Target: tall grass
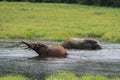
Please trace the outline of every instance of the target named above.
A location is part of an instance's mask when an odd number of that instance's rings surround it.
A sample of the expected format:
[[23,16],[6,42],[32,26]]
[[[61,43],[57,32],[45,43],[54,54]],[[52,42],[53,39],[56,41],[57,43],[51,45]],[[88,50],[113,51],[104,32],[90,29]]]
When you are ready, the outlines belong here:
[[120,42],[120,17],[119,12],[120,14],[120,9],[118,8],[109,8],[103,7],[87,6],[71,4],[56,4],[48,3],[50,4],[44,3],[37,3],[19,2],[0,2],[0,39],[21,39],[48,40],[61,41],[65,39],[70,37],[89,38],[96,38],[103,41],[116,42]]

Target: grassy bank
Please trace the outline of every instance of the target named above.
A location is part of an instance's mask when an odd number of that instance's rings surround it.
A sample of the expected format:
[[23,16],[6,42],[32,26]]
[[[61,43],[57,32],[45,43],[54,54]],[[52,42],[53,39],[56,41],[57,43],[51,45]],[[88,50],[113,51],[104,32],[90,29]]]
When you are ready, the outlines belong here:
[[87,75],[80,77],[75,76],[77,75],[70,73],[65,73],[67,72],[63,73],[60,73],[56,75],[47,76],[49,77],[45,79],[48,80],[120,80],[120,78],[110,78],[100,75]]
[[[63,72],[65,73],[61,73],[54,75],[49,75],[48,78],[47,76],[45,80],[120,80],[120,78],[109,78],[105,76],[99,75],[86,75],[79,77],[74,74],[70,73]],[[7,75],[9,76],[0,77],[0,80],[32,80],[28,78],[23,76],[15,75]],[[35,80],[37,80],[36,78]]]
[[61,41],[65,39],[70,37],[89,38],[96,38],[102,41],[113,42],[120,42],[120,17],[119,12],[120,14],[120,9],[118,8],[107,8],[103,7],[87,6],[71,4],[55,4],[49,3],[51,4],[41,3],[37,3],[17,2],[0,2],[0,39],[23,39],[42,40],[48,40]]

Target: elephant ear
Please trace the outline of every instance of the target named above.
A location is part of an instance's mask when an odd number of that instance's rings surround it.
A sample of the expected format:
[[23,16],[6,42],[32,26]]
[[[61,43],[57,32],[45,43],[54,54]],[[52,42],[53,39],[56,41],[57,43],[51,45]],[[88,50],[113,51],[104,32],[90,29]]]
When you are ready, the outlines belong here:
[[39,47],[40,45],[39,52],[43,54],[45,53],[48,53],[48,46],[44,44],[40,44]]
[[95,40],[85,40],[85,42],[92,44],[96,44],[98,42]]
[[91,44],[96,44],[99,43],[95,40],[91,40]]

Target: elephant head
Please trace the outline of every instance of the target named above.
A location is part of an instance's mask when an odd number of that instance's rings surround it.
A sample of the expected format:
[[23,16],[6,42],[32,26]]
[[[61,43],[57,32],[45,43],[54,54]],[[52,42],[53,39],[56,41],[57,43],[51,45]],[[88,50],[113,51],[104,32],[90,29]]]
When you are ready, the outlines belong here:
[[87,39],[83,41],[85,41],[85,43],[90,43],[91,45],[91,50],[98,50],[103,48],[101,47],[99,41]]
[[25,43],[27,42],[22,41],[21,43],[22,43],[28,46],[26,49],[31,49],[38,53],[39,55],[47,52],[48,48],[47,46],[38,42],[35,42],[31,44]]
[[22,41],[21,44],[24,44],[28,46],[27,49],[31,49],[35,51],[35,52],[39,54],[39,56],[50,57],[65,57],[66,55],[67,54],[65,49],[61,46],[56,46],[58,45],[54,46],[48,46],[44,44],[37,42],[35,42],[31,44],[25,43],[27,42]]

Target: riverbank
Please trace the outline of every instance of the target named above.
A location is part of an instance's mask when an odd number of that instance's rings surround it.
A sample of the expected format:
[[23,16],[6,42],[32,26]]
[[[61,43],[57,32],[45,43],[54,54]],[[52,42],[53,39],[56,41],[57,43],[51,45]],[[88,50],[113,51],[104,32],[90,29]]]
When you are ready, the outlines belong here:
[[[51,75],[45,78],[47,79],[44,80],[120,80],[120,78],[112,78],[112,79],[105,76],[99,75],[86,75],[81,77],[77,77],[75,74],[69,73],[67,73],[63,72],[65,73],[60,73],[56,75]],[[23,76],[15,75],[6,75],[8,76],[0,77],[0,80],[29,80],[29,78]],[[37,80],[36,78],[35,80]]]
[[1,14],[0,21],[0,39],[7,39],[5,40],[12,39],[20,39],[35,40],[58,41],[62,41],[69,37],[88,38],[92,38],[97,39],[103,42],[116,42],[116,43],[120,42],[120,25],[119,20],[120,22],[120,17],[119,12],[120,14],[120,9],[118,8],[94,7],[96,6],[87,6],[72,4],[58,4],[48,3],[50,4],[44,3],[37,3],[19,2],[1,2],[0,5],[0,16]]

